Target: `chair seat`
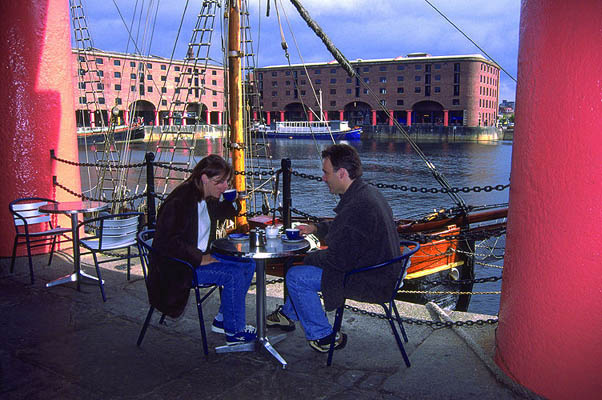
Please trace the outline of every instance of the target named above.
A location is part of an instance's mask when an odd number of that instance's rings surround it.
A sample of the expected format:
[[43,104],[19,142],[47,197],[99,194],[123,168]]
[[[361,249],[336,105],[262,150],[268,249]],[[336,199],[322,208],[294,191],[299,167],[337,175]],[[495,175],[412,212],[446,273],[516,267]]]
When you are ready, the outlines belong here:
[[102,248],[99,248],[99,239],[81,239],[80,243],[91,250],[95,250],[99,251],[104,250],[114,250],[136,245],[136,240],[131,240],[127,239],[122,241],[112,242],[108,243],[104,242]]

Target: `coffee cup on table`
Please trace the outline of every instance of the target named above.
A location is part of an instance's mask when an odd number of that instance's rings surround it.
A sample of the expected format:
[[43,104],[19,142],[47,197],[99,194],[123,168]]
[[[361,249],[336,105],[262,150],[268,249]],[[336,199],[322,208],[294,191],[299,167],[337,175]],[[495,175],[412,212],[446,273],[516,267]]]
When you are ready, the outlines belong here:
[[293,228],[289,228],[285,230],[285,233],[288,240],[298,240],[302,238],[301,235],[300,230],[298,229]]
[[229,189],[223,192],[223,197],[224,201],[231,202],[235,201],[237,197],[237,193],[236,189]]
[[277,238],[279,234],[279,226],[267,226],[266,229],[265,228],[267,238]]

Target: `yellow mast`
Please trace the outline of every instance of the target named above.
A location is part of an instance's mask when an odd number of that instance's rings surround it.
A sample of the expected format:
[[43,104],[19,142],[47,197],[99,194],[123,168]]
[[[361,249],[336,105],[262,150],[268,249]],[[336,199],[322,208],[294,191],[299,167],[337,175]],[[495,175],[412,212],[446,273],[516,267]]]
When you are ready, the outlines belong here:
[[[240,0],[229,0],[228,49],[229,73],[229,104],[231,136],[230,136],[232,164],[235,171],[240,172],[245,172],[244,153],[243,111],[242,100],[241,54],[240,19]],[[239,193],[246,191],[245,176],[239,173],[234,176],[234,186]],[[236,226],[238,230],[247,225],[247,220],[245,216],[236,217]],[[246,200],[241,200],[241,213],[247,213]]]

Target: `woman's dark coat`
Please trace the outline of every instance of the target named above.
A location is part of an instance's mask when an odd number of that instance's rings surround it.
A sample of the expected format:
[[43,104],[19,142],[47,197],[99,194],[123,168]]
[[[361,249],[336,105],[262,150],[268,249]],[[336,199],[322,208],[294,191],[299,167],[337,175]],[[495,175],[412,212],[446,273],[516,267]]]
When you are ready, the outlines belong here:
[[357,177],[342,196],[335,210],[336,216],[333,221],[318,224],[317,236],[328,245],[328,249],[308,253],[304,260],[305,264],[317,266],[323,270],[321,285],[325,309],[331,311],[342,305],[344,298],[373,303],[381,303],[389,300],[401,270],[401,263],[396,263],[375,271],[352,275],[344,285],[344,276],[347,271],[384,262],[401,255],[398,235],[390,206],[378,190]]
[[215,240],[218,221],[234,217],[238,210],[229,202],[220,202],[216,199],[206,199],[208,212],[211,222],[210,234],[207,251],[203,252],[197,248],[198,232],[198,203],[201,194],[192,182],[186,181],[174,189],[161,206],[158,213],[156,230],[153,242],[153,252],[150,256],[147,284],[149,300],[150,304],[162,313],[174,318],[180,316],[184,310],[188,300],[192,282],[192,270],[183,264],[168,259],[162,256],[174,257],[187,261],[194,267],[200,266],[203,255],[208,253],[211,242]]

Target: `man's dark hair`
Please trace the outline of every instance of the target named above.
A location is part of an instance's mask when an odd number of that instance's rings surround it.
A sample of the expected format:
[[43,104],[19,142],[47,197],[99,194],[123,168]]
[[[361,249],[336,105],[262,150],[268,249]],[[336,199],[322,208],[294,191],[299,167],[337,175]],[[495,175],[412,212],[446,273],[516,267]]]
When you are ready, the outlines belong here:
[[335,171],[341,168],[346,169],[351,179],[355,179],[361,177],[363,172],[361,161],[357,152],[353,147],[346,144],[336,144],[330,146],[321,153],[322,158],[328,158],[333,166]]

